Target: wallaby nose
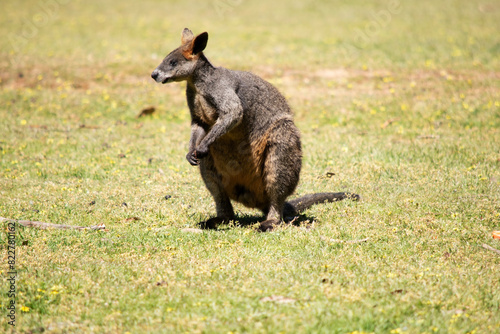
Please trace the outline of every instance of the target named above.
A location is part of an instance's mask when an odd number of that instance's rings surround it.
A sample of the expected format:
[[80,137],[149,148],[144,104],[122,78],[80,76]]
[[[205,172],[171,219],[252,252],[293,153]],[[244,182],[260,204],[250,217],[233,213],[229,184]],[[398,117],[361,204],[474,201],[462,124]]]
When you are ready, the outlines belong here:
[[159,74],[156,70],[152,72],[151,77],[156,81],[157,78]]

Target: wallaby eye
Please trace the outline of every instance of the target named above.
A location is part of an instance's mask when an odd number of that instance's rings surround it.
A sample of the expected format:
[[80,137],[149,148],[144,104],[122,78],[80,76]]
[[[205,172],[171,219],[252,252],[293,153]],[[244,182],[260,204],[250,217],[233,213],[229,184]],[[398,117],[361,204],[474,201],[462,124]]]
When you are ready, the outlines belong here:
[[171,60],[169,64],[171,65],[169,66],[175,67],[177,64],[177,60]]

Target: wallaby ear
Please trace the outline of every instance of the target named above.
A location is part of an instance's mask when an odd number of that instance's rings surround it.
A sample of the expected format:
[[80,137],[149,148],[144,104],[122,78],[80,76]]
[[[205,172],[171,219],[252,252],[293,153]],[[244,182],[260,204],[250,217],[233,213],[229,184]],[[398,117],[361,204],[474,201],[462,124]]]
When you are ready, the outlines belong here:
[[208,33],[206,32],[204,32],[195,37],[192,43],[192,54],[195,55],[201,52],[206,48],[208,40]]
[[181,41],[182,45],[186,44],[192,41],[194,37],[194,35],[190,29],[186,28],[185,27],[181,35]]

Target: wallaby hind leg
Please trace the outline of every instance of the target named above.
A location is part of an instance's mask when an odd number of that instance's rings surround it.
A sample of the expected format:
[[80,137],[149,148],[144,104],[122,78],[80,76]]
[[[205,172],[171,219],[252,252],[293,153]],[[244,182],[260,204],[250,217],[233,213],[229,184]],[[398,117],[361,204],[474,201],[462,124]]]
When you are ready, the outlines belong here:
[[217,216],[199,224],[202,228],[211,229],[215,229],[218,224],[234,219],[234,211],[231,202],[222,185],[222,179],[215,167],[212,157],[210,155],[205,158],[200,160],[200,171],[202,178],[215,201]]
[[286,198],[292,194],[298,184],[301,167],[301,151],[299,133],[292,121],[288,120],[284,120],[279,124],[273,128],[268,143],[264,165],[264,181],[267,195],[269,199],[269,207],[264,212],[266,215],[266,220],[262,222],[259,228],[262,232],[272,230],[274,226],[281,223],[285,204]]

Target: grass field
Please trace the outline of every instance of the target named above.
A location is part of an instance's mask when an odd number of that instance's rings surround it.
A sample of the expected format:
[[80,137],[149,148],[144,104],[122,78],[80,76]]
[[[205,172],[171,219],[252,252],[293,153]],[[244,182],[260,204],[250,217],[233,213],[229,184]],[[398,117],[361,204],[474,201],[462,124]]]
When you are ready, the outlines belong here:
[[[484,243],[500,250],[500,241],[491,238],[492,231],[500,229],[500,5],[494,1],[350,1],[145,1],[141,2],[58,0],[50,1],[12,1],[1,4],[0,23],[0,217],[84,226],[105,224],[106,231],[44,230],[16,226],[16,332],[26,333],[500,333],[500,256],[480,246]],[[271,233],[257,233],[255,226],[261,213],[236,205],[237,215],[250,224],[222,226],[216,231],[184,232],[215,214],[215,206],[196,169],[185,160],[190,122],[182,84],[157,85],[149,75],[165,55],[180,44],[180,33],[185,26],[197,33],[207,30],[211,36],[205,54],[216,65],[254,72],[274,84],[287,96],[302,134],[304,158],[300,184],[294,196],[321,191],[353,191],[363,196],[360,202],[347,201],[316,206],[306,211],[299,225],[284,226]],[[8,316],[8,282],[7,223],[2,223],[1,246],[0,331],[13,332]],[[148,105],[158,108],[152,116],[135,118]],[[333,238],[347,241],[370,238],[364,243],[338,243]]]

